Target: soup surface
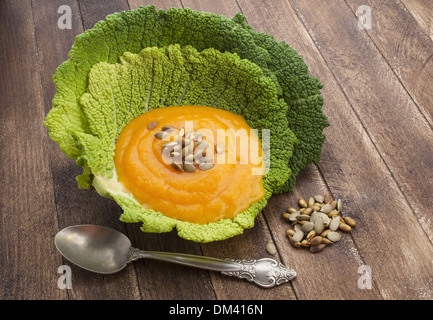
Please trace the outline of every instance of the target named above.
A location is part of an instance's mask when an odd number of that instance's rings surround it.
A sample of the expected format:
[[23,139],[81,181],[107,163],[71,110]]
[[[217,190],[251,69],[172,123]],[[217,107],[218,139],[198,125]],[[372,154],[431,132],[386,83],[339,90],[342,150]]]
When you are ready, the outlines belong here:
[[260,200],[266,194],[261,181],[265,171],[260,140],[257,134],[246,122],[243,117],[224,110],[202,106],[174,106],[151,110],[139,116],[126,125],[117,139],[114,160],[118,179],[143,206],[162,213],[168,217],[200,224],[214,222],[224,218],[232,219],[239,213],[247,209],[251,204]]

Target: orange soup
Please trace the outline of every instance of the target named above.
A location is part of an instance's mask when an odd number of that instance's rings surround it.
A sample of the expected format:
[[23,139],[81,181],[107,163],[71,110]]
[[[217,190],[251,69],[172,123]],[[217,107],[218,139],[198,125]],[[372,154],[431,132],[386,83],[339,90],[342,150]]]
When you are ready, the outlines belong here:
[[114,160],[118,179],[143,207],[155,210],[169,217],[199,224],[214,222],[224,218],[232,219],[239,213],[249,208],[250,205],[264,197],[265,191],[262,184],[262,180],[265,167],[263,160],[261,144],[256,132],[252,130],[243,117],[224,110],[202,106],[174,106],[151,110],[132,120],[122,131],[117,139]]

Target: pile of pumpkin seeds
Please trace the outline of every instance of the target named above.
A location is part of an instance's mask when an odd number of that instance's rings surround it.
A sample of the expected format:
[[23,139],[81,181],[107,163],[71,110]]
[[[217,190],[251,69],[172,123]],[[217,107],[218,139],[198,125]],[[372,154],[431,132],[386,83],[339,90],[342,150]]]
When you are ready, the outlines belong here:
[[300,247],[309,248],[310,252],[315,253],[321,252],[326,246],[339,241],[341,239],[341,235],[339,231],[350,232],[357,222],[351,217],[341,215],[342,207],[342,200],[334,200],[330,194],[324,196],[317,195],[306,200],[302,198],[298,199],[299,208],[290,207],[283,215],[283,219],[291,223],[293,228],[287,230],[286,233],[293,247]]
[[[177,171],[190,173],[194,172],[198,169],[205,171],[214,167],[214,151],[206,140],[206,137],[202,134],[192,130],[187,132],[185,128],[177,129],[169,125],[164,125],[161,130],[154,134],[154,138],[162,140],[173,136],[174,139],[162,145],[162,150],[161,154],[165,163],[169,164]],[[221,154],[224,150],[224,146],[218,142],[214,147],[216,153]],[[152,122],[147,125],[148,130],[152,130],[156,128],[159,122]]]

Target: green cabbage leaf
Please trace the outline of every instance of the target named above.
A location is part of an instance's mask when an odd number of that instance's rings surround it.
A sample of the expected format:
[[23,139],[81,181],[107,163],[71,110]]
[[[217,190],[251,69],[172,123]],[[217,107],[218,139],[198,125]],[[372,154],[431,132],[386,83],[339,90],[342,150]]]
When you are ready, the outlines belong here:
[[[83,117],[87,125],[87,133],[80,130],[72,132],[75,146],[80,152],[76,162],[86,170],[78,179],[83,188],[92,184],[101,195],[114,199],[123,209],[121,220],[125,222],[141,222],[143,232],[169,232],[175,227],[181,237],[199,242],[206,242],[224,239],[242,233],[244,228],[252,228],[256,216],[266,204],[270,196],[287,181],[291,173],[288,163],[298,139],[289,128],[286,115],[288,107],[283,99],[278,98],[277,89],[274,83],[257,65],[232,53],[222,53],[212,48],[199,52],[191,46],[181,46],[178,44],[165,47],[147,47],[137,54],[128,52],[119,57],[119,62],[114,64],[99,62],[91,67],[88,78],[88,89],[81,97],[79,102]],[[202,105],[223,109],[242,116],[252,128],[257,129],[260,138],[263,129],[270,130],[269,153],[269,170],[262,180],[265,191],[265,197],[245,211],[237,215],[234,220],[226,219],[204,225],[200,225],[170,218],[159,212],[149,209],[144,209],[118,181],[113,160],[115,152],[115,143],[122,129],[134,118],[155,108],[162,108],[174,105]],[[45,119],[47,127],[58,121],[54,112]],[[65,123],[69,126],[80,125],[80,117]]]
[[[298,172],[310,163],[318,163],[324,138],[323,129],[330,124],[322,111],[323,100],[320,94],[322,85],[318,79],[309,76],[307,66],[294,50],[283,42],[276,42],[272,36],[257,32],[247,25],[243,16],[239,13],[231,19],[218,15],[186,9],[155,10],[153,5],[110,15],[92,28],[77,36],[69,54],[70,58],[59,66],[53,78],[56,88],[52,109],[47,116],[45,123],[51,138],[59,144],[60,148],[84,170],[77,180],[81,188],[95,187],[100,194],[115,199],[124,210],[121,219],[127,222],[142,222],[145,232],[167,232],[176,227],[181,237],[201,242],[220,240],[242,233],[243,229],[253,227],[256,214],[265,206],[270,195],[293,190]],[[131,119],[153,108],[189,104],[198,104],[222,108],[243,116],[252,127],[271,129],[271,169],[264,179],[266,197],[231,221],[224,220],[203,226],[173,220],[161,214],[145,210],[129,195],[112,183],[116,178],[113,165],[114,143],[121,130]]]

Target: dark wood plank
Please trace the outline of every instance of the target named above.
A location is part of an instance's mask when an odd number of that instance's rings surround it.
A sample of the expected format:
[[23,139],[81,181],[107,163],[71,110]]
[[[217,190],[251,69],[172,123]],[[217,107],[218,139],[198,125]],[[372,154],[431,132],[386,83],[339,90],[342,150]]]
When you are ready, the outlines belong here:
[[[293,192],[272,197],[264,211],[265,216],[284,262],[298,270],[298,278],[293,283],[296,295],[300,299],[381,299],[381,295],[374,284],[372,290],[361,290],[357,288],[358,270],[359,266],[365,263],[359,253],[353,240],[350,235],[344,235],[341,242],[325,249],[326,250],[316,255],[303,248],[292,248],[284,231],[292,227],[280,217],[288,207],[296,207],[298,198],[328,193],[328,186],[315,166],[311,165],[300,173]],[[275,1],[271,3],[257,2],[253,5],[248,1],[238,1],[241,8],[248,22],[255,30],[274,35],[276,41],[284,41],[297,50],[306,62],[312,75],[320,78],[325,84],[323,92],[325,103],[324,110],[325,114],[330,115],[334,112],[331,108],[337,104],[347,104],[344,96],[321,58],[304,27],[293,11],[289,3],[285,1]],[[340,143],[333,138],[332,132],[341,132],[335,126],[334,119],[330,116],[331,128],[324,129],[328,139],[323,149],[332,149],[334,143]],[[341,193],[337,186],[330,186],[333,194],[344,201],[350,196],[349,192],[353,187]],[[358,125],[356,118],[353,114],[348,125]],[[346,156],[342,154],[335,159],[340,163]],[[341,140],[342,136],[338,134],[336,138]],[[266,11],[261,10],[266,5]],[[360,139],[355,134],[354,139]],[[347,209],[346,213],[353,214]],[[349,129],[351,135],[353,130]]]
[[129,5],[131,9],[135,9],[139,7],[139,6],[143,6],[154,5],[156,10],[162,9],[166,10],[172,7],[177,8],[181,8],[182,6],[180,0],[165,0],[155,1],[157,2],[150,0],[128,0]]
[[0,6],[0,37],[1,41],[0,54],[4,62],[1,71],[0,90],[1,94],[0,121],[0,174],[2,181],[0,200],[0,241],[1,245],[0,256],[0,299],[64,299],[67,291],[57,288],[57,280],[60,276],[57,271],[63,260],[57,255],[53,240],[57,227],[56,212],[53,199],[53,187],[48,154],[48,143],[46,134],[42,124],[44,117],[43,99],[41,93],[41,82],[35,42],[31,1],[1,1]]
[[358,8],[362,5],[366,5],[370,6],[374,18],[374,22],[371,29],[366,29],[366,31],[392,68],[420,110],[433,128],[433,97],[430,93],[433,88],[431,80],[433,72],[433,42],[402,3],[394,1],[381,1],[377,2],[373,1],[350,0],[346,2],[348,3],[355,15]]
[[217,2],[210,0],[182,0],[183,6],[199,11],[209,12],[226,16],[228,18],[232,17],[237,13],[241,11],[235,0],[221,0]]
[[356,245],[365,264],[372,268],[373,278],[381,294],[385,299],[410,298],[428,298],[433,296],[430,279],[432,275],[431,264],[433,253],[431,242],[432,228],[430,223],[432,200],[427,196],[432,187],[431,172],[432,132],[430,127],[366,33],[358,29],[356,17],[343,1],[337,1],[331,6],[326,2],[318,2],[312,8],[308,1],[294,0],[290,2],[320,52],[308,59],[313,67],[316,61],[324,59],[330,71],[319,77],[325,81],[324,93],[336,79],[347,100],[335,100],[334,93],[325,95],[325,109],[331,121],[320,166],[321,171],[331,191],[346,201],[348,212],[361,222],[353,234]]
[[401,0],[401,1],[409,12],[410,12],[415,19],[419,25],[421,29],[423,29],[426,34],[433,40],[433,3],[428,0]]
[[[55,93],[55,88],[52,77],[59,65],[68,58],[68,53],[74,41],[76,35],[84,31],[77,1],[42,1],[35,0],[33,4],[33,9],[36,39],[42,80],[42,92],[46,114],[52,107],[51,102]],[[121,213],[118,206],[113,201],[101,197],[93,191],[79,189],[75,177],[82,173],[82,169],[78,168],[73,161],[63,154],[57,144],[50,140],[49,145],[49,152],[54,188],[54,197],[58,218],[59,230],[70,225],[83,224],[100,224],[109,226],[125,232],[125,228],[118,218]],[[73,290],[68,292],[68,298],[73,299],[136,299],[140,296],[136,284],[136,275],[133,269],[114,275],[107,282],[105,277],[87,272],[64,260],[64,264],[71,266],[73,278]],[[72,16],[71,29],[59,29],[57,23],[60,16],[58,9],[62,4],[71,7]]]
[[104,20],[106,16],[113,13],[117,11],[123,11],[129,10],[128,0],[105,1],[91,0],[82,0],[78,1],[84,27],[85,30],[92,28],[99,20]]

